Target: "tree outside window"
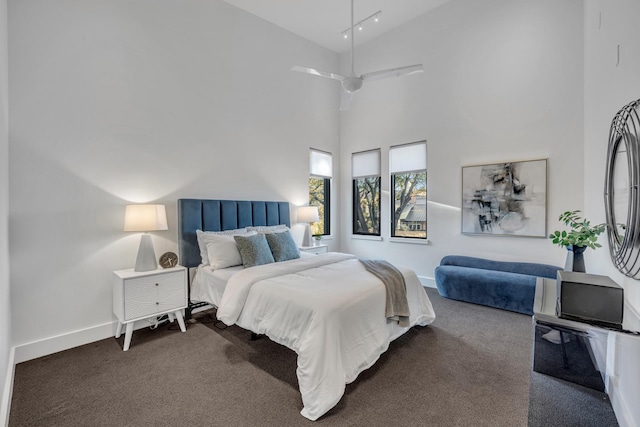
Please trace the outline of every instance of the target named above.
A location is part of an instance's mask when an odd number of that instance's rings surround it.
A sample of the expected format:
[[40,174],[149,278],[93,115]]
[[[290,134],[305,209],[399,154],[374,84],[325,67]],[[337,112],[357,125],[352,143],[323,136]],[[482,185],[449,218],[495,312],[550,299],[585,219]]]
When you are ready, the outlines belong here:
[[353,180],[354,208],[353,234],[373,235],[380,236],[380,206],[381,202],[380,197],[381,179],[378,175],[377,177],[369,177],[357,178]]
[[353,199],[353,235],[367,235],[380,236],[381,179],[380,156],[381,154],[380,149],[373,149],[352,154],[352,171],[353,187],[352,191]]
[[310,174],[309,181],[309,205],[318,207],[319,221],[311,224],[311,229],[312,235],[317,236],[330,235],[330,202],[331,198],[330,195],[332,172],[333,167],[332,162],[332,153],[310,148],[309,153],[309,170]]
[[427,209],[426,172],[412,172],[392,175],[392,186],[394,190],[392,213],[392,237],[398,237],[422,238],[426,240],[427,234]]
[[391,216],[392,220],[391,237],[422,239],[427,239],[427,150],[426,141],[419,141],[390,147],[389,156],[389,169],[391,177],[391,187],[392,191],[391,204]]
[[328,202],[330,199],[329,193],[330,185],[330,180],[327,178],[320,178],[311,176],[309,179],[309,206],[318,206],[319,217],[319,221],[311,224],[312,235],[315,236],[330,235],[329,212]]

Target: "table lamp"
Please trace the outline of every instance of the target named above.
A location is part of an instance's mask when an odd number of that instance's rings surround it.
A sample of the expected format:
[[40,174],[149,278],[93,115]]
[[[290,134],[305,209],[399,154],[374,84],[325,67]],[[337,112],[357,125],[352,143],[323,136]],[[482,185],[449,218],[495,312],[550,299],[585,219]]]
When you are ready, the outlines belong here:
[[312,246],[312,236],[310,224],[311,223],[319,221],[319,215],[317,206],[303,206],[298,208],[297,212],[297,216],[298,222],[302,222],[305,223],[305,231],[303,239],[302,246]]
[[139,232],[145,232],[142,235],[135,265],[134,271],[141,272],[153,270],[157,269],[158,267],[151,237],[152,236],[146,232],[151,231],[168,230],[165,205],[144,205],[127,205],[125,211],[125,218],[124,231]]

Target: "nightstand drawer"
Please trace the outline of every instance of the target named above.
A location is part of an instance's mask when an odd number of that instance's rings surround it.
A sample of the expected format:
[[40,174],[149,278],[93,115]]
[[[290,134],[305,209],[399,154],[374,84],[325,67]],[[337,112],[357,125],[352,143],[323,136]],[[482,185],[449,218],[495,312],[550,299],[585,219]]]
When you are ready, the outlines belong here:
[[324,245],[320,244],[322,245],[310,246],[304,246],[299,248],[299,250],[303,252],[310,253],[318,255],[319,254],[323,254],[328,252],[328,245]]
[[171,273],[144,277],[130,278],[124,280],[124,321],[128,320],[152,315],[180,308],[186,306],[186,299],[184,283],[184,273],[180,271]]
[[182,311],[187,305],[187,268],[180,266],[170,268],[138,272],[133,269],[120,270],[114,271],[113,294],[113,311],[118,320],[117,327],[114,334],[115,338],[119,338],[125,325],[126,329],[123,351],[127,351],[130,345],[135,323],[139,320],[154,318],[167,313],[170,320],[177,320],[183,333],[187,331],[182,315]]

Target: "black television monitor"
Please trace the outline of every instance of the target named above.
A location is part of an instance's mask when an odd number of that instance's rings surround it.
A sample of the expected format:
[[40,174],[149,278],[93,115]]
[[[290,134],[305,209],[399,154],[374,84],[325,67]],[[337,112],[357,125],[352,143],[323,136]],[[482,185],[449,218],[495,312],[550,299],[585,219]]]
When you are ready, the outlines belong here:
[[557,312],[558,317],[616,329],[622,329],[623,311],[624,303],[623,288],[606,276],[564,271],[557,272],[558,289]]

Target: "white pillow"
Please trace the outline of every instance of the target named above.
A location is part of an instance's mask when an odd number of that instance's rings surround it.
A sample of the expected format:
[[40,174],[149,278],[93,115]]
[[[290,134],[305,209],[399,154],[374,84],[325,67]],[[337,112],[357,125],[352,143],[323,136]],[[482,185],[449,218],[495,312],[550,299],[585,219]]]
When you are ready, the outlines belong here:
[[[207,249],[208,257],[208,262],[213,270],[235,266],[244,264],[238,249],[233,235],[212,235],[208,237]],[[246,237],[258,234],[254,231],[235,235]]]
[[222,235],[241,235],[247,232],[247,228],[240,228],[242,229],[237,229],[221,231],[208,231],[196,230],[197,239],[201,255],[201,261],[203,265],[208,265],[209,261],[208,257],[207,244],[209,241],[211,236]]
[[266,234],[283,232],[289,230],[289,227],[284,224],[280,224],[282,225],[268,226],[251,226],[247,227],[247,231],[255,231],[260,234]]

